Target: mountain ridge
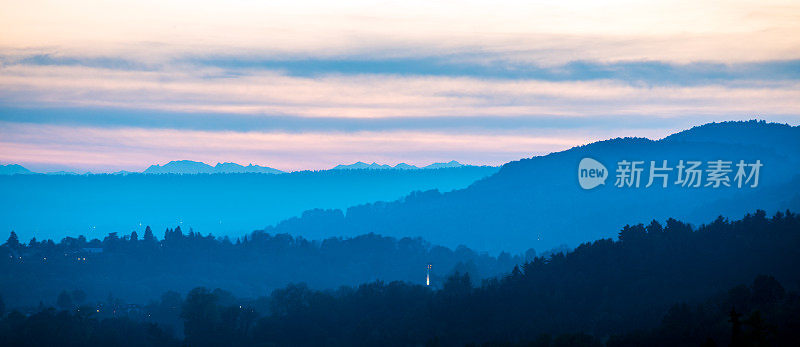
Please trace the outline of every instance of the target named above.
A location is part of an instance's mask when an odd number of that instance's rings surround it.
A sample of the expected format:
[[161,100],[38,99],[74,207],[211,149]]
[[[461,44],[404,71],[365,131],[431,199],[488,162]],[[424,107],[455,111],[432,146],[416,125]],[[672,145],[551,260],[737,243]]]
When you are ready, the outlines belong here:
[[[267,228],[269,233],[286,233],[311,237],[358,234],[371,230],[394,236],[419,236],[437,243],[452,246],[463,244],[469,247],[490,251],[525,251],[519,247],[531,245],[540,250],[566,244],[574,246],[587,240],[614,236],[601,230],[617,230],[630,221],[637,220],[646,223],[653,219],[673,217],[687,218],[691,222],[701,222],[720,215],[732,216],[748,210],[761,209],[772,211],[798,206],[785,206],[799,200],[790,195],[800,189],[800,180],[795,178],[800,166],[800,147],[786,146],[800,137],[800,127],[753,121],[747,122],[712,123],[679,132],[659,140],[629,137],[605,140],[542,156],[521,159],[504,164],[497,173],[479,180],[465,188],[443,193],[434,190],[415,192],[395,201],[382,201],[350,207],[342,211],[313,211]],[[646,178],[640,188],[614,187],[616,165],[620,160],[667,161],[674,167],[679,160],[698,160],[704,163],[722,159],[735,163],[742,160],[752,163],[759,159],[764,165],[760,174],[761,182],[757,188],[733,188],[714,189],[709,187],[691,188],[677,186],[645,188]],[[578,163],[587,156],[605,164],[610,174],[605,185],[593,190],[584,190],[579,186],[577,176]],[[709,137],[710,129],[720,129]],[[602,221],[590,225],[589,220]],[[715,206],[713,212],[705,206]]]
[[[256,165],[251,163],[246,166],[232,162],[217,163],[214,167],[201,161],[183,160],[174,160],[162,165],[154,164],[140,172],[123,170],[107,173],[113,175],[144,174],[215,174],[248,173],[281,174],[289,172],[269,167]],[[340,164],[328,170],[417,170],[466,167],[471,165],[466,165],[454,160],[448,162],[439,162],[420,167],[404,163],[400,163],[393,166],[387,164],[367,163],[359,161],[352,164]],[[70,175],[88,175],[94,173],[90,172],[80,173],[71,171],[39,172],[32,171],[18,164],[0,165],[0,175],[27,174]]]
[[372,170],[386,170],[390,169],[401,170],[422,170],[427,169],[450,168],[469,166],[454,160],[447,162],[439,162],[420,167],[404,163],[399,163],[394,166],[387,164],[379,164],[375,162],[368,164],[361,161],[351,164],[341,164],[334,167],[330,170],[361,170],[365,169]]
[[214,166],[202,162],[187,160],[175,160],[163,165],[153,164],[141,173],[148,174],[206,174],[229,173],[257,173],[278,174],[286,172],[269,167],[255,165],[251,163],[247,166],[243,166],[239,164],[230,162],[218,163]]

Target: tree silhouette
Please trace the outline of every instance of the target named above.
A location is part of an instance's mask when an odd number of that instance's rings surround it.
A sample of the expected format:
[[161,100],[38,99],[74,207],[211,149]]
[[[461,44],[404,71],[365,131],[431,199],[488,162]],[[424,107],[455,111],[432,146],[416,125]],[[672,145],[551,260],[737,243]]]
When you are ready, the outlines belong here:
[[11,231],[6,243],[10,249],[17,249],[20,247],[20,243],[17,234],[13,231]]
[[156,241],[153,233],[152,230],[149,225],[147,226],[146,227],[145,232],[143,240],[148,243],[152,243]]
[[64,310],[70,310],[74,304],[70,295],[67,291],[63,291],[58,295],[57,302],[57,306]]
[[757,347],[767,346],[767,338],[768,330],[765,322],[763,319],[760,311],[756,310],[757,311],[752,312],[746,321],[751,330],[750,335],[751,335],[750,344]]
[[743,340],[742,324],[740,320],[742,314],[736,312],[735,308],[732,308],[729,314],[729,320],[728,320],[731,324],[731,347],[745,346],[745,343]]
[[753,284],[752,291],[753,300],[759,304],[763,304],[775,302],[781,299],[785,296],[785,290],[777,280],[772,276],[760,275],[755,280]]
[[71,294],[71,298],[74,304],[76,305],[80,305],[84,303],[86,299],[86,293],[82,290],[77,289],[79,290],[73,290]]
[[184,321],[184,331],[187,343],[196,346],[212,346],[217,344],[216,337],[216,327],[220,318],[220,313],[217,305],[218,297],[205,288],[199,287],[190,291],[183,305],[180,316]]

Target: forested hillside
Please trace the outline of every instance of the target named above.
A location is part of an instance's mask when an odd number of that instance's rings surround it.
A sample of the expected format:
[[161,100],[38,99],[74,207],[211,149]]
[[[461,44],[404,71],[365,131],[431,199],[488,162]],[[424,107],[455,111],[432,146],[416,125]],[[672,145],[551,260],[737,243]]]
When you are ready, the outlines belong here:
[[[787,211],[770,217],[760,210],[734,222],[721,218],[696,228],[676,220],[624,226],[615,239],[603,239],[583,244],[574,251],[536,258],[507,269],[504,275],[476,283],[468,268],[443,280],[439,287],[400,281],[374,281],[320,292],[304,284],[292,284],[259,298],[238,298],[224,289],[195,288],[184,295],[170,291],[148,305],[131,307],[119,298],[77,303],[75,292],[63,291],[58,297],[58,305],[69,313],[46,309],[29,317],[11,311],[0,324],[0,342],[30,344],[58,341],[65,345],[87,341],[108,341],[121,344],[177,345],[182,337],[191,346],[236,345],[431,345],[454,346],[467,344],[555,346],[673,346],[677,345],[788,346],[800,339],[800,276],[796,270],[800,262],[800,216]],[[145,251],[128,248],[130,262],[138,262]],[[162,248],[177,247],[173,230]],[[36,330],[43,326],[64,328],[37,335]],[[160,263],[149,264],[151,271],[175,265]],[[298,263],[283,265],[284,271],[293,271]],[[3,246],[4,250],[16,247],[12,241]],[[238,264],[256,272],[246,261]]]
[[26,242],[13,233],[0,251],[0,279],[1,294],[18,305],[34,306],[41,300],[53,299],[62,290],[84,290],[88,299],[104,299],[110,294],[140,305],[168,290],[185,291],[197,286],[219,287],[231,291],[237,296],[256,297],[293,282],[304,282],[316,289],[330,289],[345,285],[351,286],[374,280],[399,281],[424,284],[427,264],[434,266],[432,273],[433,285],[439,285],[445,276],[455,271],[470,271],[476,280],[501,274],[525,259],[505,253],[493,256],[463,247],[453,249],[431,244],[419,238],[394,238],[371,234],[348,238],[330,238],[322,240],[309,240],[284,234],[271,235],[258,231],[237,239],[217,238],[192,231],[185,232],[179,227],[168,229],[158,239],[147,226],[145,232],[140,235],[135,232],[125,235],[112,233],[101,239],[88,240],[84,237],[68,237],[56,243],[51,240],[33,240]]

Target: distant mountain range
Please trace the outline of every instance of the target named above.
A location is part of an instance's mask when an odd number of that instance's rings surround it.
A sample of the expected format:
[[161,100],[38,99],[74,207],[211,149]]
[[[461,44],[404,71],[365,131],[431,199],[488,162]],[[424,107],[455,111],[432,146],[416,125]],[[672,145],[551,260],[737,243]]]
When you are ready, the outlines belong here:
[[[202,162],[187,160],[175,160],[163,165],[152,165],[140,173],[147,174],[216,174],[239,173],[250,173],[281,174],[286,172],[278,169],[262,166],[250,164],[246,166],[230,162],[222,163],[218,163],[214,166]],[[364,169],[373,170],[377,169],[402,170],[415,170],[449,168],[455,168],[468,166],[455,161],[436,163],[421,167],[402,163],[392,166],[385,164],[379,164],[375,163],[369,164],[360,161],[353,164],[347,165],[338,165],[330,170],[357,170]],[[0,175],[29,174],[33,174],[42,173],[50,175],[79,175],[79,173],[66,171],[48,172],[33,172],[22,166],[17,164],[10,164],[6,165],[0,165]],[[141,172],[127,171],[124,170],[111,173],[115,175],[119,175],[136,174]],[[92,174],[89,171],[85,174]]]
[[142,172],[146,174],[207,174],[230,173],[257,173],[278,174],[286,172],[277,169],[250,164],[246,166],[234,163],[218,163],[214,166],[201,162],[186,160],[172,161],[162,166],[158,165],[152,165]]
[[449,168],[453,168],[466,166],[456,161],[452,161],[444,163],[435,163],[421,167],[404,163],[400,163],[394,166],[394,167],[387,164],[378,164],[374,162],[369,164],[360,161],[353,164],[347,165],[338,165],[333,168],[333,170],[356,170],[361,169],[380,170],[385,169],[408,170],[430,169]]
[[[143,226],[149,225],[160,234],[167,227],[179,225],[207,233],[235,238],[315,208],[340,209],[367,202],[396,200],[413,191],[434,189],[445,191],[463,188],[477,180],[497,172],[500,167],[478,166],[462,166],[432,170],[336,170],[302,171],[278,174],[150,174],[118,172],[114,174],[24,174],[0,175],[0,232],[16,231],[22,239],[28,240],[32,237],[58,239],[83,233],[88,237],[102,237],[109,232],[129,232],[136,229],[141,234]],[[221,164],[214,167],[200,163],[178,162],[150,168],[148,172],[170,172],[193,173],[203,172],[257,170],[258,167]]]

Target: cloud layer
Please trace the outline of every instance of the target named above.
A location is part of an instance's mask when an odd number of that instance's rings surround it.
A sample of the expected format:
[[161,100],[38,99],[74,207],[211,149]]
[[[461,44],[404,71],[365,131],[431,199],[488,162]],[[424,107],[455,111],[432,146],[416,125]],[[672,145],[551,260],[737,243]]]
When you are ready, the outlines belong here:
[[252,162],[284,169],[325,168],[342,162],[369,161],[424,163],[446,160],[496,164],[609,137],[635,135],[656,137],[706,121],[759,118],[796,124],[800,121],[800,16],[800,5],[790,1],[697,2],[693,1],[633,2],[477,2],[230,2],[164,1],[55,3],[35,1],[0,3],[0,112],[0,161],[45,168],[71,167],[96,170],[135,169],[175,159]]

